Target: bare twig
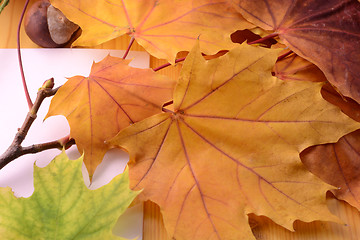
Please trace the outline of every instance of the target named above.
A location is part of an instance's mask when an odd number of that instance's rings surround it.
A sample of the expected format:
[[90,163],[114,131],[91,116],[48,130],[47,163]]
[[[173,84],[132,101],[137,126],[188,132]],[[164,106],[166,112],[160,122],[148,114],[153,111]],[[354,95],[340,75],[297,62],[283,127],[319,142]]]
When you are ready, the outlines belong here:
[[25,78],[22,61],[21,55],[20,44],[20,32],[21,26],[25,13],[27,7],[29,3],[29,0],[26,0],[21,16],[18,24],[17,35],[17,48],[18,58],[20,70],[22,81],[23,86],[29,109],[29,110],[31,109],[33,104],[28,90]]
[[54,148],[58,148],[60,149],[69,147],[75,143],[74,140],[67,137],[67,142],[62,139],[46,143],[39,144],[35,144],[27,147],[22,147],[21,145],[27,134],[32,124],[37,117],[37,113],[44,99],[48,97],[52,96],[57,92],[58,88],[54,89],[53,90],[54,82],[53,78],[52,78],[44,82],[43,86],[38,91],[36,100],[28,113],[23,124],[16,134],[14,139],[12,143],[6,151],[0,157],[0,170],[6,165],[17,158],[23,155],[31,153],[35,153]]
[[64,144],[57,140],[45,143],[39,144],[34,144],[30,146],[26,147],[22,147],[22,151],[20,156],[28,154],[32,154],[40,152],[46,150],[57,148],[57,149],[61,149],[65,148],[66,149],[70,147],[74,144],[75,144],[75,140],[71,138],[69,138],[69,140]]

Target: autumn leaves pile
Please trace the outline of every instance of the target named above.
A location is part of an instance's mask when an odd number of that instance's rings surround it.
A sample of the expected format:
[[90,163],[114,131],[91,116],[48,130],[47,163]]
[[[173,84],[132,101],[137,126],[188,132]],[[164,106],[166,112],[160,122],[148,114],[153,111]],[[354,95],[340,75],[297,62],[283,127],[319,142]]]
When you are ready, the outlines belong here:
[[[360,3],[354,0],[300,1],[281,0],[269,1],[260,0],[223,2],[206,0],[196,1],[95,1],[91,4],[77,0],[55,0],[51,3],[82,28],[82,36],[73,44],[89,46],[95,45],[124,34],[129,34],[152,55],[173,62],[178,51],[189,51],[177,82],[148,69],[136,69],[128,66],[129,61],[108,56],[103,61],[94,64],[88,77],[77,76],[69,79],[53,98],[47,117],[60,114],[66,116],[78,148],[83,151],[85,163],[91,174],[109,148],[119,147],[130,153],[129,169],[130,189],[143,191],[137,196],[141,200],[152,200],[160,206],[168,234],[175,239],[255,239],[248,224],[248,214],[265,215],[281,226],[291,230],[296,219],[308,222],[316,220],[339,221],[328,211],[325,201],[325,192],[336,189],[309,172],[300,159],[300,152],[311,146],[336,142],[345,135],[342,146],[337,143],[307,149],[302,156],[309,169],[317,170],[320,163],[330,166],[335,155],[340,165],[347,161],[360,161],[359,132],[350,133],[360,128],[359,118],[360,84],[359,66],[360,54]],[[232,32],[249,29],[265,37],[270,34],[278,42],[269,49],[260,44],[234,44],[229,37]],[[351,196],[335,191],[337,195],[359,209],[360,190],[358,186],[348,182],[347,186]],[[326,172],[319,176],[336,187],[342,186],[347,176],[329,178]],[[229,50],[225,55],[206,61],[201,54],[214,54],[221,50]],[[359,174],[346,169],[348,176]],[[290,50],[294,51],[287,56],[280,56]],[[342,149],[337,153],[328,149]],[[164,108],[163,103],[172,103]]]

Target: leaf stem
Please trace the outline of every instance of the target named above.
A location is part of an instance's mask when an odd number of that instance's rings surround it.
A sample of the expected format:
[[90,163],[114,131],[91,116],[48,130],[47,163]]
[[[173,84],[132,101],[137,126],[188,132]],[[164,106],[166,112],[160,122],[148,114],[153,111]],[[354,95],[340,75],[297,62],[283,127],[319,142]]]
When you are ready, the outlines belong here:
[[278,33],[273,33],[271,34],[270,34],[264,37],[254,41],[250,42],[248,42],[249,45],[259,43],[261,43],[267,40],[275,37],[278,36]]
[[168,109],[164,108],[163,107],[162,111],[168,113],[174,113],[174,112]]
[[293,53],[292,49],[291,51],[290,49],[289,51],[281,55],[277,58],[277,61],[279,61],[283,59]]
[[[167,67],[171,65],[170,63],[167,63],[165,64],[153,69],[155,72]],[[177,59],[176,58],[175,63],[177,63],[183,61],[187,58],[185,57]]]
[[171,100],[163,104],[163,108],[172,104],[173,104],[173,100]]
[[129,52],[131,47],[133,44],[135,39],[134,36],[132,36],[127,49],[122,58],[123,59],[125,59],[127,56]]
[[19,157],[26,154],[31,153],[35,153],[49,149],[54,148],[59,148],[68,147],[74,144],[74,140],[68,137],[68,142],[63,139],[46,143],[39,144],[35,144],[27,147],[22,147],[21,145],[27,134],[32,124],[37,117],[37,113],[44,99],[48,97],[53,96],[56,92],[60,88],[52,89],[54,81],[52,77],[51,79],[47,80],[39,90],[37,94],[37,97],[33,105],[29,111],[26,117],[22,126],[18,130],[12,143],[9,147],[0,157],[0,170],[9,163]]
[[24,7],[22,11],[18,26],[17,33],[17,48],[18,58],[20,70],[22,81],[23,86],[29,109],[29,110],[31,109],[33,105],[27,86],[24,73],[21,55],[20,44],[20,32],[21,26],[25,13],[27,7],[29,3],[29,0],[26,0]]

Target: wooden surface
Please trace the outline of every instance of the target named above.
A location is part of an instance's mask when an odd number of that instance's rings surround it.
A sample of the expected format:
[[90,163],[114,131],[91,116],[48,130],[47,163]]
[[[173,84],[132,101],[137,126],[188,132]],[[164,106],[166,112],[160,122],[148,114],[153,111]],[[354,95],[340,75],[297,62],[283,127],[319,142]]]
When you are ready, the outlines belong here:
[[[296,232],[291,232],[277,225],[267,218],[251,215],[249,222],[257,239],[282,240],[335,240],[360,240],[360,215],[358,211],[345,202],[334,199],[332,195],[328,194],[327,200],[330,211],[339,217],[345,224],[340,224],[324,222],[319,222],[305,223],[297,221],[294,224]],[[0,15],[0,48],[16,48],[16,32],[20,16],[25,0],[10,0],[10,3]],[[150,202],[146,202],[144,206],[143,240],[168,240],[167,235],[163,223],[161,214],[158,206]],[[106,49],[126,49],[129,42],[129,37],[125,36],[108,42],[96,47]],[[176,78],[179,72],[181,65],[174,67],[170,67],[160,71],[159,72],[172,78]],[[37,46],[28,39],[22,27],[21,36],[21,48],[37,48]],[[151,57],[150,63],[152,68],[159,66],[167,62]],[[144,51],[142,47],[135,43],[130,50]]]

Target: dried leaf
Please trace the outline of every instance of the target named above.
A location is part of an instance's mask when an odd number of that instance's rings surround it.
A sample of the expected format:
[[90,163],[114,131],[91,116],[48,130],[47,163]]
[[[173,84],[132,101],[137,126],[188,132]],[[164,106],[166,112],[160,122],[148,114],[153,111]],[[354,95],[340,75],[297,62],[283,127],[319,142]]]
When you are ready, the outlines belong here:
[[156,115],[135,124],[121,131],[110,143],[128,150],[130,154],[130,182],[133,189],[143,189],[142,198],[152,200],[160,206],[169,235],[175,239],[254,239],[248,224],[248,213],[269,216],[275,222],[291,230],[296,219],[304,221],[325,220],[337,221],[335,217],[330,214],[325,203],[325,192],[332,188],[308,172],[301,163],[299,153],[310,145],[336,141],[343,135],[360,127],[360,124],[348,118],[337,108],[323,100],[320,94],[321,83],[303,82],[284,82],[270,75],[279,51],[254,47],[244,44],[221,57],[208,61],[203,59],[197,47],[188,56],[184,64],[179,81],[174,93],[174,111]]
[[[307,149],[300,155],[303,162],[311,172],[318,176],[326,182],[340,188],[332,191],[337,198],[346,201],[353,206],[360,210],[360,129],[344,136],[336,143],[311,147]],[[338,94],[328,85],[324,87],[322,92],[325,99],[341,108],[347,115],[360,122],[360,105],[350,99],[344,99]]]
[[228,0],[233,3],[244,17],[253,23],[267,30],[273,30],[278,33],[280,37],[286,45],[296,53],[301,56],[317,65],[323,72],[332,85],[336,86],[343,95],[350,97],[360,103],[360,66],[359,62],[360,56],[360,5],[358,1],[354,0],[276,0],[270,1],[266,0]]
[[82,27],[82,36],[74,42],[74,45],[89,46],[97,45],[104,42],[122,35],[127,34],[131,36],[152,55],[158,58],[166,59],[172,63],[175,61],[176,54],[181,51],[188,51],[192,48],[194,40],[199,38],[202,43],[202,51],[206,54],[214,54],[221,50],[226,50],[235,47],[230,38],[230,34],[237,30],[253,27],[253,25],[243,19],[241,15],[232,9],[225,1],[217,0],[186,0],[178,1],[156,0],[116,0],[108,1],[94,0],[90,3],[83,0],[52,0],[51,2],[55,7],[60,9],[68,18]]
[[279,61],[277,61],[274,67],[274,73],[276,77],[282,80],[287,81],[304,81],[321,82],[325,82],[326,78],[321,70],[312,63],[299,56],[295,54],[291,54],[291,55]]
[[342,111],[347,115],[353,119],[359,122],[360,122],[360,105],[356,102],[351,99],[347,98],[345,98],[338,93],[332,88],[330,84],[325,84],[322,90],[322,94],[324,98],[325,99],[329,102],[341,108]]
[[318,176],[323,180],[328,183],[338,187],[338,189],[332,191],[338,199],[347,201],[350,204],[360,210],[360,132],[359,130],[342,137],[336,144],[327,144],[314,147],[307,149],[300,155],[303,162],[311,172]]
[[[305,150],[301,154],[301,159],[308,169],[317,176],[326,182],[340,189],[331,190],[337,198],[346,201],[360,210],[360,130],[348,134],[343,137],[336,143],[313,146]],[[296,55],[292,55],[276,63],[274,70],[276,76],[286,81],[327,81],[322,72],[313,64]],[[350,99],[343,99],[328,83],[322,87],[322,96],[329,102],[341,108],[343,112],[360,123],[360,105]]]
[[77,146],[80,152],[84,151],[85,156],[84,160],[88,168],[90,174],[92,174],[97,166],[101,161],[109,146],[104,143],[105,140],[114,136],[122,129],[127,126],[152,115],[161,112],[162,104],[170,99],[173,91],[174,81],[164,76],[157,74],[150,69],[139,69],[128,66],[129,60],[125,60],[118,58],[107,56],[105,59],[98,63],[93,64],[89,77],[77,76],[70,78],[59,90],[52,100],[47,117],[55,115],[64,115],[68,120],[70,127],[70,134],[76,141]]
[[129,185],[128,172],[119,175],[108,184],[96,190],[90,190],[85,186],[82,174],[82,158],[72,161],[70,161],[64,152],[58,156],[45,168],[41,168],[35,167],[34,174],[34,180],[35,190],[32,196],[28,198],[15,198],[10,188],[0,188],[0,234],[2,239],[15,239],[19,240],[42,239],[86,239],[90,240],[107,239],[126,239],[114,236],[112,230],[118,218],[127,208],[138,193],[130,190]]

